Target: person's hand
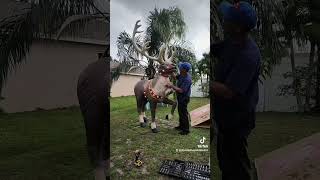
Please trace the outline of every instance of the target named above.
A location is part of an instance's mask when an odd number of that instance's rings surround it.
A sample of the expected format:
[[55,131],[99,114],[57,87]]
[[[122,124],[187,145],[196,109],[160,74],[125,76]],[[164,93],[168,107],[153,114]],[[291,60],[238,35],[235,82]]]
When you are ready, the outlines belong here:
[[176,75],[177,77],[177,73],[173,73],[171,77],[173,78],[171,79],[177,79]]
[[167,89],[168,88],[172,88],[174,86],[171,84],[166,84]]

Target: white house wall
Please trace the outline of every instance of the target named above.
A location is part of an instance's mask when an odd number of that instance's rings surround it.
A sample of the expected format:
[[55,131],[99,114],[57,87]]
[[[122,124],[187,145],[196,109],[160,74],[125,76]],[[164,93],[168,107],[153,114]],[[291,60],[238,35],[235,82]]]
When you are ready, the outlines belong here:
[[[131,96],[134,95],[134,87],[137,82],[140,81],[143,76],[141,75],[128,75],[122,74],[117,81],[114,82],[111,89],[111,97]],[[193,85],[192,84],[191,93],[191,97],[203,97],[203,93],[199,90],[201,82],[199,80],[198,82]],[[206,80],[207,79],[204,79],[204,83]]]
[[111,88],[111,97],[132,96],[133,94],[134,96],[134,87],[137,82],[140,81],[143,76],[135,75],[128,75],[122,74],[124,75],[120,75],[119,79],[113,83],[112,87]]
[[[204,95],[202,91],[200,90],[201,86],[201,82],[200,80],[198,81],[194,84],[192,85],[191,90],[191,97],[204,97]],[[207,81],[205,77],[203,80],[203,84],[204,83]]]
[[[296,100],[297,99],[293,96],[286,96],[288,97],[280,96],[276,95],[279,91],[279,86],[283,84],[290,84],[287,82],[293,81],[288,79],[284,79],[282,75],[287,72],[291,71],[291,67],[290,58],[284,58],[281,64],[275,67],[271,78],[269,78],[263,82],[263,85],[260,84],[259,97],[259,102],[257,107],[257,111],[269,111],[288,112],[292,112],[297,111]],[[295,56],[296,60],[296,64],[297,66],[302,65],[308,63],[308,54],[298,54]]]
[[[7,112],[14,112],[31,111],[39,108],[48,109],[78,105],[76,94],[76,86],[79,73],[83,69],[90,63],[97,60],[97,53],[105,51],[105,46],[66,42],[46,41],[38,41],[31,46],[31,51],[27,59],[26,63],[21,64],[19,68],[14,72],[9,75],[8,80],[3,89],[2,95],[6,99],[0,102],[0,106]],[[260,96],[257,111],[274,111],[287,112],[296,111],[296,100],[294,96],[284,97],[277,96],[279,85],[288,81],[283,78],[282,74],[291,70],[290,58],[284,58],[281,64],[275,68],[271,78],[264,81],[263,85],[260,84]],[[114,97],[134,95],[133,89],[135,84],[141,79],[141,76],[133,75],[121,75],[119,80],[114,83],[111,90],[111,96]],[[296,54],[296,61],[299,66],[308,62],[308,54]],[[192,87],[192,97],[202,97],[202,92],[198,90],[200,81]]]
[[53,41],[38,41],[33,44],[29,55],[27,58],[26,63],[21,64],[19,68],[14,72],[9,75],[8,80],[3,90],[2,95],[6,99],[0,102],[0,106],[7,112],[14,112],[31,111],[37,108],[48,109],[78,105],[78,102],[76,94],[76,88],[78,76],[83,69],[90,63],[97,60],[97,53],[105,51],[105,46],[95,45],[90,45],[78,43],[61,42]]

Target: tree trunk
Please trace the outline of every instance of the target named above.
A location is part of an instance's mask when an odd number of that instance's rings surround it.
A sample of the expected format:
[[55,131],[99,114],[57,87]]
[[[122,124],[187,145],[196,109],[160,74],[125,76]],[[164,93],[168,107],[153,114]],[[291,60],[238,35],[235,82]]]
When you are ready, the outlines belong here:
[[4,86],[5,85],[0,83],[0,103],[2,99],[3,101],[4,97],[2,95],[2,91]]
[[[215,149],[217,146],[217,129],[216,124],[214,120],[214,109],[213,111],[214,103],[214,97],[211,88],[210,88],[215,79],[214,76],[214,67],[216,59],[210,54],[209,62],[209,70],[207,73],[207,78],[209,74],[210,75],[207,79],[208,82],[209,80],[209,89],[208,89],[210,100],[210,118],[211,122],[210,131],[210,142],[211,142],[210,146],[211,150]],[[210,4],[210,15],[211,13],[210,20],[210,24],[212,25],[210,29],[210,39],[212,43],[219,41],[223,39],[223,37],[219,37],[218,31],[221,27],[221,23],[217,17],[217,22],[214,22],[215,18],[214,17],[215,12],[218,12],[218,8],[216,2],[215,4],[213,0]],[[211,166],[214,165],[215,153],[210,153],[211,157],[210,155]]]
[[[174,101],[178,102],[177,101],[177,95],[175,91],[173,94],[173,97]],[[176,86],[177,86],[177,80],[175,78],[172,83]]]
[[290,56],[292,72],[293,80],[293,85],[297,102],[298,110],[298,112],[303,112],[302,101],[300,91],[300,81],[297,76],[295,62],[295,57],[294,50],[293,41],[291,38],[290,43]]
[[155,70],[153,60],[149,59],[149,63],[147,68],[148,70],[147,74],[146,72],[148,79],[148,80],[153,79],[155,74]]
[[207,96],[209,96],[209,89],[210,85],[210,81],[209,77],[210,79],[209,74],[206,74],[207,78],[206,79],[207,88],[208,88],[206,92]]
[[[216,124],[214,120],[214,109],[213,111],[214,103],[214,97],[212,92],[211,85],[215,80],[214,73],[215,75],[214,69],[214,65],[216,60],[214,57],[210,56],[211,57],[209,63],[209,72],[207,75],[207,81],[209,81],[209,85],[208,89],[210,100],[210,115],[211,123],[210,132],[210,136],[211,148],[216,148],[217,142],[217,129]],[[213,159],[216,157],[211,157],[209,158]],[[209,77],[208,79],[208,75],[210,75]],[[215,153],[210,153],[213,154]]]
[[202,73],[200,71],[200,79],[201,87],[202,95],[205,96],[203,85],[202,77]]
[[317,54],[318,58],[317,63],[317,74],[316,89],[316,110],[319,111],[320,111],[320,50],[319,46],[320,44],[318,44],[317,47]]
[[311,48],[310,53],[309,60],[308,75],[306,85],[306,89],[305,106],[305,111],[308,112],[310,111],[311,107],[310,103],[311,95],[311,85],[313,76],[313,72],[314,68],[313,67],[314,63],[315,51],[315,42],[313,41],[311,41]]

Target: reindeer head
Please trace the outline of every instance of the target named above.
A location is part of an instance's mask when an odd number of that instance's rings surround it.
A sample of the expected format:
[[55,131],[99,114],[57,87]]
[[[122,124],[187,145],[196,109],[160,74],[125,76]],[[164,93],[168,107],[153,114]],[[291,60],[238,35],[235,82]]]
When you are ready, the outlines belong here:
[[[146,57],[148,59],[150,59],[159,63],[160,65],[159,69],[160,73],[166,73],[164,74],[172,73],[175,69],[174,57],[175,53],[175,48],[170,49],[168,45],[164,44],[160,47],[159,54],[156,56],[152,56],[148,54],[148,53],[150,41],[148,41],[145,43],[141,45],[141,49],[137,44],[136,39],[135,37],[137,33],[140,33],[144,31],[138,31],[138,28],[142,26],[139,24],[140,20],[139,19],[136,23],[133,31],[132,40],[134,48],[142,55]],[[169,50],[171,50],[171,56],[169,56]]]

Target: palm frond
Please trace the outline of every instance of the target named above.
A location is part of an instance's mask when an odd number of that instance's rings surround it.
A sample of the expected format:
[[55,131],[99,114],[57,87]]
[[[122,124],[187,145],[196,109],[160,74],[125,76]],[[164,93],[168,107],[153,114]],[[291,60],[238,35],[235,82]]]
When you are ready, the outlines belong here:
[[25,55],[29,52],[31,43],[33,39],[33,35],[32,16],[30,12],[23,14],[18,15],[20,16],[15,16],[11,18],[7,18],[0,22],[0,84],[3,85],[6,80],[8,73],[12,72],[16,66],[25,60]]
[[[93,0],[31,0],[27,7],[20,10],[8,17],[0,20],[0,84],[3,85],[9,73],[19,64],[24,61],[27,54],[34,39],[43,38],[50,38],[57,33],[67,18],[80,15],[90,15],[98,13]],[[87,19],[83,21],[79,23],[70,23],[75,24],[67,28],[73,29],[72,34],[77,34],[82,33],[83,28]]]
[[[160,10],[156,8],[152,11],[150,11],[150,14],[147,19],[147,27],[145,31],[144,36],[137,36],[137,42],[138,46],[147,41],[150,41],[148,52],[151,56],[159,53],[160,46],[164,43],[168,45],[171,41],[175,41],[180,40],[184,38],[186,26],[183,17],[182,13],[180,9],[176,7],[171,7],[167,9],[160,9]],[[118,51],[117,56],[121,58],[119,62],[123,64],[124,69],[127,66],[135,66],[140,65],[139,53],[135,49],[132,42],[131,37],[127,32],[121,32],[118,37],[117,42]],[[149,60],[148,67],[152,69],[154,65],[152,60]]]
[[[258,18],[257,27],[252,32],[253,36],[257,42],[260,48],[261,52],[263,58],[262,77],[266,77],[270,75],[274,66],[280,63],[286,48],[282,42],[281,36],[279,36],[279,32],[286,33],[283,35],[287,36],[289,31],[285,31],[283,23],[286,18],[286,12],[284,7],[281,1],[275,0],[258,0],[256,1],[247,1],[252,4],[256,11]],[[221,0],[212,0],[210,9],[211,13],[211,41],[214,42],[219,41],[223,39],[223,35],[221,19],[221,15],[217,8]],[[213,69],[215,62],[214,58],[210,63],[211,73],[214,73]],[[233,2],[232,0],[228,2]],[[271,49],[273,51],[270,53]],[[214,78],[213,76],[210,77]]]
[[200,78],[199,75],[196,70],[197,68],[197,62],[196,57],[194,52],[190,47],[182,45],[176,45],[175,47],[176,51],[174,59],[175,59],[176,64],[180,63],[178,62],[188,62],[192,65],[191,72],[193,83],[196,83],[199,79]]
[[[118,50],[117,55],[120,59],[120,62],[125,61],[136,61],[132,63],[134,64],[139,61],[139,52],[134,48],[133,43],[131,37],[127,32],[124,31],[120,33],[117,39],[117,46]],[[138,47],[141,41],[141,36],[136,36]]]
[[[38,2],[32,1],[31,5],[31,9],[34,25],[38,26],[35,30],[35,35],[39,37],[43,37],[44,36],[50,38],[57,33],[57,32],[66,19],[72,16],[77,15],[88,15],[96,13],[94,6],[94,0],[38,0]],[[79,29],[84,26],[84,22]]]
[[[79,27],[82,27],[80,26],[87,23],[91,20],[93,19],[95,20],[100,19],[104,19],[107,17],[100,15],[102,14],[91,14],[89,15],[74,15],[70,17],[68,17],[64,23],[61,26],[57,33],[56,38],[58,41],[61,36],[63,32],[69,29],[70,31],[70,29],[74,31],[84,29]],[[72,33],[73,35],[79,33]],[[75,26],[78,26],[78,28],[75,28]],[[75,24],[75,23],[79,23],[80,24]],[[103,15],[107,15],[109,14],[105,14]]]
[[210,38],[211,42],[215,42],[219,41],[223,39],[223,33],[221,21],[221,17],[218,10],[218,3],[215,1],[211,1],[210,6],[210,17],[211,33],[212,31]]
[[147,23],[148,25],[146,37],[147,40],[151,41],[150,47],[152,47],[149,49],[158,49],[162,42],[168,44],[171,40],[176,39],[183,39],[185,35],[186,28],[186,24],[185,24],[182,12],[179,8],[175,7],[171,7],[168,9],[163,9],[157,10],[159,9],[155,8],[154,11],[151,11],[149,17],[148,15]]

